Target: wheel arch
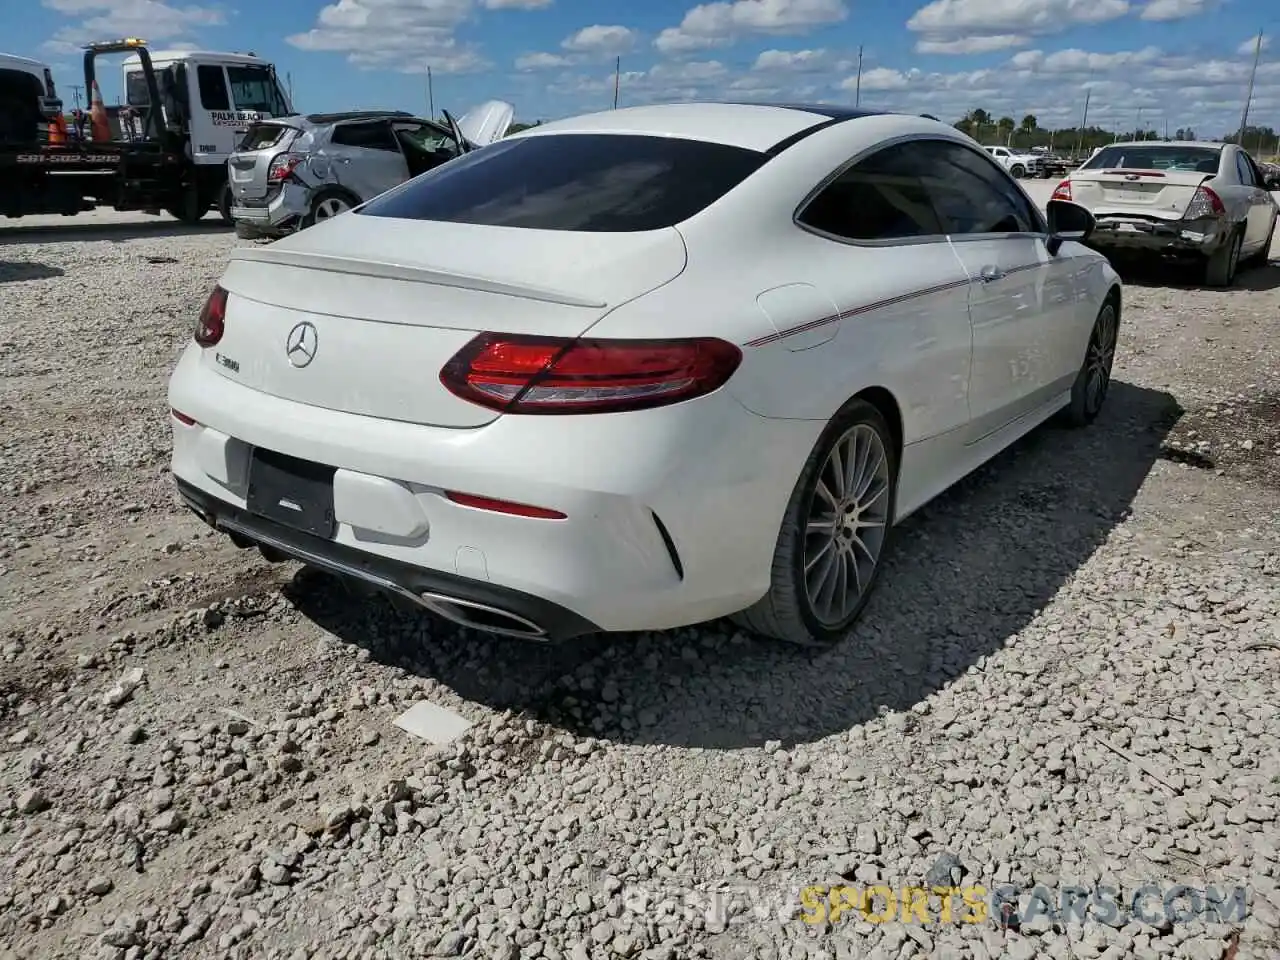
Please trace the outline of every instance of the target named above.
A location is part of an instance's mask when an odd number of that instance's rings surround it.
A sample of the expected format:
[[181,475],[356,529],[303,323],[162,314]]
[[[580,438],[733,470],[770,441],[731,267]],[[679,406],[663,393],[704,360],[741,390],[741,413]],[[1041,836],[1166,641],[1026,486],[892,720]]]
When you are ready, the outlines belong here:
[[308,199],[309,205],[313,205],[318,199],[330,194],[340,195],[349,200],[353,208],[364,202],[353,190],[340,184],[330,183],[319,187],[313,191]]
[[869,403],[878,410],[891,428],[894,451],[900,464],[904,443],[904,428],[901,407],[892,392],[881,386],[871,386],[862,389],[852,396],[849,400],[862,400]]

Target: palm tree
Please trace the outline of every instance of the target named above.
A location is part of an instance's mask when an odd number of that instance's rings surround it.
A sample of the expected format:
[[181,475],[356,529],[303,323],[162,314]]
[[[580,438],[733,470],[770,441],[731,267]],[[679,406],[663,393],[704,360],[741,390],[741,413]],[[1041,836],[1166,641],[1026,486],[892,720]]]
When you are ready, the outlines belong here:
[[999,119],[996,125],[997,131],[997,135],[1002,142],[1008,142],[1011,137],[1016,125],[1014,120],[1010,117],[1005,116]]
[[1038,128],[1038,119],[1033,115],[1028,114],[1024,116],[1018,128],[1018,132],[1026,135],[1029,142]]

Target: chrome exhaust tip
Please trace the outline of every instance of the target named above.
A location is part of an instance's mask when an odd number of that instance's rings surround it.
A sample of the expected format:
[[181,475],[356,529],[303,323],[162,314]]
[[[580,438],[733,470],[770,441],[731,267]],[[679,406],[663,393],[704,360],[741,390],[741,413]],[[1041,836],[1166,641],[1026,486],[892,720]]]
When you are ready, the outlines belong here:
[[476,602],[429,592],[418,593],[418,600],[425,609],[457,625],[489,633],[521,639],[545,642],[550,639],[544,628],[522,616],[506,610]]

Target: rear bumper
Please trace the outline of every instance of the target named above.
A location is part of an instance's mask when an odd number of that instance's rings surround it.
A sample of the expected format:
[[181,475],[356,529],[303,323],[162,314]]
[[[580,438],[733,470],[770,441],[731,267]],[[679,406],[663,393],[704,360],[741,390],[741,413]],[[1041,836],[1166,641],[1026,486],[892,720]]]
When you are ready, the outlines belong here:
[[[379,576],[410,589],[433,584],[435,592],[516,612],[563,636],[590,627],[606,631],[662,630],[713,619],[752,605],[768,588],[778,531],[797,474],[822,426],[821,422],[762,419],[724,391],[672,407],[594,417],[505,416],[479,428],[434,427],[355,415],[281,399],[236,383],[203,364],[194,343],[182,356],[169,383],[169,405],[197,422],[192,426],[173,418],[172,474],[192,497],[203,497],[202,515],[243,520],[247,505],[248,469],[255,447],[338,468],[334,477],[335,535],[320,545],[338,552],[347,567],[354,556],[379,565]],[[446,495],[450,491],[548,508],[567,515],[558,521],[524,517],[458,504]],[[326,558],[315,544],[292,536],[279,551],[304,546]],[[262,527],[237,531],[251,542]],[[527,597],[549,605],[534,609]]]
[[209,526],[227,534],[241,546],[259,546],[332,573],[354,579],[440,613],[454,612],[452,619],[481,618],[487,610],[492,614],[486,619],[493,625],[519,627],[518,617],[527,628],[515,634],[541,640],[564,640],[600,632],[600,627],[562,606],[515,590],[437,570],[429,570],[295,530],[254,515],[175,476],[178,493],[186,505]]
[[309,209],[311,189],[301,184],[286,182],[274,195],[259,201],[234,198],[231,210],[232,221],[245,224],[258,232],[266,234],[283,235],[295,231]]
[[1098,218],[1095,230],[1089,237],[1089,245],[1101,250],[1122,253],[1173,256],[1211,256],[1232,236],[1230,226],[1216,221],[1145,221],[1134,218],[1109,218],[1104,215]]

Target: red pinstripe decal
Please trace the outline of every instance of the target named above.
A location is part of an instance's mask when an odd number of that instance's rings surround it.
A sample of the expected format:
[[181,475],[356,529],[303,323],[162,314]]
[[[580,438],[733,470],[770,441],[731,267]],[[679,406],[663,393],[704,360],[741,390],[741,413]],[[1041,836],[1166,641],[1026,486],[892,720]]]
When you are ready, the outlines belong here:
[[[812,331],[826,325],[919,298],[951,290],[969,286],[974,280],[970,279],[947,282],[879,301],[846,310],[801,324],[748,341],[745,345],[749,347],[760,347],[775,343],[787,338]],[[1037,268],[1043,265],[1040,261],[1011,268],[1006,271],[1006,275]]]

